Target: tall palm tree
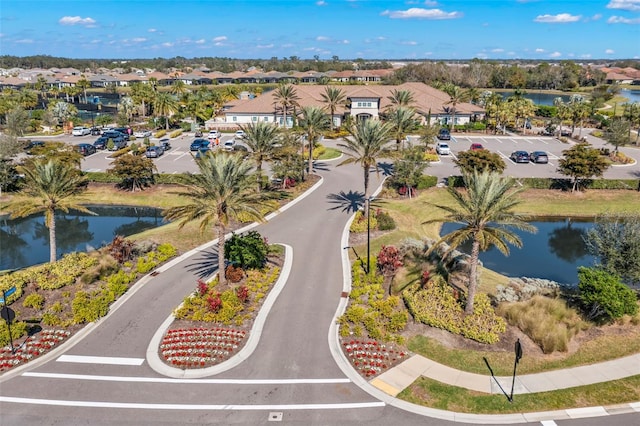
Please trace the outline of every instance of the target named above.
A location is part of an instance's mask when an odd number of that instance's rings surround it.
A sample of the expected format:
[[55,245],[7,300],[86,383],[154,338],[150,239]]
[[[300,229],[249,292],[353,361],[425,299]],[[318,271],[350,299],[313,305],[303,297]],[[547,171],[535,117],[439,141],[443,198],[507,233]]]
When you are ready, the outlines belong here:
[[276,125],[262,121],[263,122],[251,123],[248,125],[241,125],[240,127],[244,132],[243,141],[251,150],[251,156],[255,161],[258,183],[258,190],[261,190],[262,176],[262,169],[263,161],[268,161],[272,159],[278,143],[280,130]]
[[412,92],[405,90],[400,90],[394,89],[391,93],[391,95],[387,97],[391,101],[392,106],[397,107],[409,107],[415,102]]
[[[364,120],[358,122],[356,126],[349,129],[350,137],[342,139],[345,142],[337,145],[345,149],[344,153],[349,157],[338,165],[357,163],[361,164],[364,174],[364,196],[365,200],[369,198],[369,181],[370,169],[373,165],[377,174],[379,171],[377,164],[379,158],[384,154],[385,146],[389,140],[391,129],[390,125],[376,120]],[[369,212],[365,211],[365,215]]]
[[217,232],[218,240],[218,278],[221,285],[226,285],[224,251],[225,235],[230,219],[237,219],[241,216],[258,221],[264,221],[264,217],[261,211],[261,207],[266,207],[270,198],[269,193],[261,193],[256,191],[251,171],[252,165],[241,157],[230,153],[218,152],[195,159],[201,173],[188,176],[188,181],[181,195],[189,199],[188,203],[183,205],[169,208],[163,212],[165,218],[169,220],[179,220],[179,228],[194,220],[200,220],[200,232],[204,231],[210,224],[214,226]]
[[189,92],[189,91],[186,84],[183,80],[175,80],[171,86],[170,88],[170,92],[174,95],[179,96]]
[[309,147],[308,164],[308,174],[311,175],[313,168],[313,149],[315,144],[318,140],[322,133],[328,129],[330,125],[330,119],[322,108],[309,106],[302,109],[302,118],[300,121],[300,127],[304,130]]
[[451,132],[455,131],[455,121],[456,109],[457,105],[461,103],[466,102],[467,98],[467,93],[460,88],[460,87],[450,83],[449,83],[444,86],[443,90],[449,97],[449,101],[446,102],[447,105],[451,105],[450,111],[451,113]]
[[168,132],[169,128],[169,120],[170,116],[177,112],[179,107],[178,103],[175,99],[170,93],[166,92],[156,92],[153,102],[154,108],[154,115],[159,116],[165,117],[165,128]]
[[520,248],[523,244],[518,235],[511,231],[509,227],[530,232],[536,232],[536,228],[525,221],[525,218],[511,211],[519,202],[516,196],[523,189],[514,189],[513,179],[501,177],[498,173],[485,172],[481,173],[475,171],[471,174],[465,174],[464,179],[466,190],[462,191],[452,187],[446,189],[456,202],[454,206],[449,205],[431,204],[447,212],[444,218],[431,220],[424,223],[456,222],[463,226],[459,229],[451,232],[443,237],[433,246],[432,250],[445,241],[450,247],[446,254],[455,249],[465,242],[470,240],[472,245],[469,263],[469,274],[467,299],[465,309],[466,314],[472,314],[474,300],[477,289],[477,271],[479,251],[485,251],[494,246],[507,257],[509,253],[508,243]]
[[274,96],[277,102],[282,106],[283,110],[283,124],[286,129],[287,125],[287,111],[289,107],[293,107],[298,104],[298,102],[300,99],[297,94],[295,87],[291,84],[282,84],[274,91]]
[[342,89],[336,88],[338,87],[329,86],[325,88],[325,92],[321,94],[323,101],[326,105],[330,115],[331,125],[331,130],[335,129],[334,128],[334,114],[338,107],[342,106],[345,102],[346,96]]
[[416,129],[418,123],[415,117],[415,109],[404,107],[398,107],[392,109],[386,114],[386,118],[391,127],[391,131],[396,141],[396,149],[399,150],[401,142],[408,133]]
[[91,85],[91,84],[87,78],[83,75],[82,75],[80,80],[76,81],[76,86],[80,89],[81,89],[84,95],[84,102],[88,104],[87,95],[87,89],[92,86]]
[[56,224],[55,215],[56,211],[62,211],[66,213],[71,209],[90,214],[95,214],[76,202],[73,197],[81,193],[86,187],[87,179],[79,173],[76,167],[68,163],[55,159],[39,159],[19,167],[19,171],[24,175],[25,185],[21,193],[25,197],[14,203],[9,205],[7,209],[10,213],[12,218],[24,217],[44,212],[45,224],[49,230],[50,250],[50,262],[55,262],[57,257],[56,236]]

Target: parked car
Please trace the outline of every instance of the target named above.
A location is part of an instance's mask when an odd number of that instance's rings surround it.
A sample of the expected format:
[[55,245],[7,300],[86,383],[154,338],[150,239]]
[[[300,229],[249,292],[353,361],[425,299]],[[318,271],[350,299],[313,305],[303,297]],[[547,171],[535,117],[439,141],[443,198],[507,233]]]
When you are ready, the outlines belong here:
[[535,163],[546,164],[548,163],[548,155],[546,152],[542,151],[535,151],[530,153],[530,161],[531,161]]
[[161,139],[159,142],[160,146],[162,146],[163,150],[166,151],[170,149],[171,149],[170,140],[166,138],[165,139]]
[[190,147],[190,151],[199,151],[200,149],[205,148],[209,149],[209,141],[206,139],[196,139],[191,143]]
[[90,135],[94,136],[98,136],[101,135],[102,131],[100,128],[96,127],[92,127],[90,130]]
[[149,130],[143,129],[135,132],[134,131],[134,136],[137,138],[145,138],[150,137],[152,136],[152,132]]
[[235,139],[231,139],[224,142],[223,147],[224,150],[227,151],[234,151],[235,145],[236,147],[236,143]]
[[470,147],[470,150],[480,150],[484,149],[483,145],[479,143],[472,143]]
[[108,143],[108,138],[103,136],[100,136],[93,144],[93,146],[97,149],[103,150],[106,149],[107,141]]
[[529,158],[529,154],[525,151],[515,151],[511,153],[510,158],[513,162],[518,163],[529,163],[530,159]]
[[202,130],[198,129],[197,129],[194,134],[196,138],[199,138],[203,137],[203,133]]
[[81,144],[75,145],[74,148],[77,152],[81,153],[83,156],[87,156],[96,153],[96,149],[93,144],[83,143]]
[[243,138],[245,134],[243,130],[237,130],[235,133],[235,138],[241,139]]
[[164,153],[164,149],[160,146],[153,145],[148,147],[145,154],[147,158],[157,158],[163,155]]
[[108,139],[112,139],[114,142],[120,142],[125,141],[124,135],[122,133],[115,131],[111,130],[113,131],[108,131],[103,133],[102,136]]
[[451,138],[450,132],[449,130],[445,128],[441,128],[438,133],[437,138],[440,140],[450,140]]
[[451,152],[448,143],[444,142],[438,142],[436,146],[436,152],[440,155],[449,155]]
[[107,148],[111,151],[116,151],[124,148],[127,146],[127,142],[123,139],[122,138],[117,140],[113,139],[113,145],[110,149],[108,146],[108,141],[107,144]]
[[73,136],[83,136],[88,135],[92,132],[91,131],[89,128],[81,126],[77,126],[73,128],[72,133]]
[[126,127],[118,127],[120,128],[115,128],[114,131],[116,131],[122,134],[125,141],[129,141],[130,139],[130,132],[129,134],[130,129]]
[[216,139],[221,137],[221,133],[217,130],[213,130],[208,133],[208,139]]
[[29,141],[25,147],[24,148],[25,152],[29,155],[33,155],[33,149],[36,148],[41,147],[45,145],[45,141]]

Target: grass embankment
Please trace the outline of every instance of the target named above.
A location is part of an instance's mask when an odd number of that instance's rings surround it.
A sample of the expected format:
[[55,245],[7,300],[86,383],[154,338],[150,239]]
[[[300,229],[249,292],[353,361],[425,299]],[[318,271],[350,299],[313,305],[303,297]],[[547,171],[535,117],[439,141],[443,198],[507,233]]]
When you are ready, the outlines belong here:
[[482,414],[496,414],[523,413],[605,405],[613,405],[618,404],[622,401],[635,401],[640,400],[640,375],[620,380],[549,392],[515,395],[511,404],[503,394],[488,395],[444,384],[428,378],[421,377],[398,395],[399,398],[415,404],[428,406],[434,408],[458,412]]

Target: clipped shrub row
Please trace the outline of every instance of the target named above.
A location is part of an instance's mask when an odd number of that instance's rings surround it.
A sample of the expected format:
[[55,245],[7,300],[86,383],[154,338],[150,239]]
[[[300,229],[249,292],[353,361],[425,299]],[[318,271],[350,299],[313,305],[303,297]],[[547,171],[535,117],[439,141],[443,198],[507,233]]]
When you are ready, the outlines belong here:
[[[369,224],[369,230],[380,230],[382,231],[395,229],[396,225],[395,221],[389,213],[385,212],[380,209],[370,211]],[[355,233],[367,232],[367,218],[362,211],[358,211],[351,225],[350,232]]]
[[[625,190],[637,190],[639,186],[638,180],[634,179],[583,179],[580,182],[582,188],[589,189]],[[525,188],[540,189],[556,189],[567,190],[571,189],[573,184],[571,179],[551,178],[518,178],[518,182]],[[464,187],[463,176],[450,176],[447,183],[451,187]]]

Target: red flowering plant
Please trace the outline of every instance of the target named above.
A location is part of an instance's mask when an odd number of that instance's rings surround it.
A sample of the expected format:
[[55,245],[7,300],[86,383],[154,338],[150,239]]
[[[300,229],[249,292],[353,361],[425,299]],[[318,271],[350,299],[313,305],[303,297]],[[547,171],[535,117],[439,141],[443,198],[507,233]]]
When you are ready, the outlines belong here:
[[377,257],[377,266],[379,270],[382,274],[387,276],[392,275],[403,265],[399,251],[395,246],[387,246],[383,245]]
[[343,342],[343,348],[353,367],[362,375],[367,378],[371,378],[380,374],[400,362],[406,358],[407,353],[387,344],[381,344],[374,340],[351,340]]
[[0,373],[27,362],[47,352],[68,338],[72,332],[65,330],[42,330],[42,331],[27,338],[19,347],[15,348],[13,352],[11,348],[7,346],[0,348]]
[[246,335],[245,330],[240,330],[221,328],[193,328],[187,329],[181,328],[167,331],[160,346],[160,352],[163,359],[169,364],[178,368],[186,369],[207,367],[221,362],[227,359],[241,347]]

